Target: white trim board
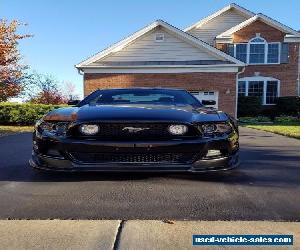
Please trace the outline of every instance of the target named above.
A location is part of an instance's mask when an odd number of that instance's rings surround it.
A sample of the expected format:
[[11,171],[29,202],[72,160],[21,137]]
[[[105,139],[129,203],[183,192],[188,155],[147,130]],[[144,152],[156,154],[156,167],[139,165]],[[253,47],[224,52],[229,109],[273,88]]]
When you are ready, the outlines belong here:
[[238,78],[238,81],[278,81],[280,80],[272,77],[258,76],[251,76],[249,77]]
[[295,42],[299,43],[300,41],[300,35],[299,37],[295,37],[297,36],[287,34],[284,38],[284,42],[288,42],[291,43]]
[[120,68],[122,67],[114,68],[104,68],[106,67],[98,68],[84,68],[81,70],[85,73],[121,73],[155,73],[159,74],[164,73],[186,73],[207,72],[212,72],[210,73],[219,72],[231,72],[235,73],[238,72],[238,67],[233,66],[229,67],[175,67],[165,67],[159,66],[161,67],[150,67],[146,68],[144,67],[140,67]]

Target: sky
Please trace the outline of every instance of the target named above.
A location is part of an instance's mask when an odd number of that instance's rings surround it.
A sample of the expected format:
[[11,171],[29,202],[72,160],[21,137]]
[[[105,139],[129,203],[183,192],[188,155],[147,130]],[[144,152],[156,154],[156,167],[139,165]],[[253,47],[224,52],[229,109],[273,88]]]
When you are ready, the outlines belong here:
[[[83,88],[83,82],[74,65],[120,40],[158,19],[162,19],[175,26],[182,29],[194,23],[231,3],[233,1],[219,0],[204,1],[200,0],[188,0],[182,1],[160,0],[145,1],[141,0],[113,1],[87,0],[83,1],[73,0],[0,0],[0,18],[9,20],[16,19],[29,25],[20,28],[18,33],[35,35],[33,37],[21,41],[19,46],[24,62],[30,65],[31,69],[41,73],[51,74],[60,81],[68,81],[74,83],[78,94],[82,96]],[[281,1],[277,0],[243,0],[234,2],[256,13],[262,13],[275,19],[295,29],[300,31],[300,0]]]

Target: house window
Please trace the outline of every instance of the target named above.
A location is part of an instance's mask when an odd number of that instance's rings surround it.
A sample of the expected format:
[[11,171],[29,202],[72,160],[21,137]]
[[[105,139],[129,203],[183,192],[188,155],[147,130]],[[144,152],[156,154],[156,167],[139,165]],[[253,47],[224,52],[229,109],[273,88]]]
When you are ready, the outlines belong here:
[[259,36],[256,36],[256,37],[252,39],[247,43],[242,43],[234,44],[234,48],[233,53],[234,57],[241,61],[242,61],[249,64],[278,64],[280,61],[280,56],[281,44],[278,42],[267,43],[266,40]]
[[245,96],[246,94],[246,81],[239,81],[238,84],[238,95],[241,96]]
[[276,100],[278,91],[278,81],[267,81],[266,98],[266,104],[274,104]]
[[251,64],[255,64],[264,63],[265,61],[265,44],[257,43],[251,43],[250,46],[249,59],[249,63]]
[[275,104],[276,100],[276,99],[279,95],[279,80],[274,79],[269,77],[248,77],[241,79],[238,83],[238,96],[256,96],[261,98],[261,101],[263,105],[270,105]]
[[204,94],[205,95],[214,95],[215,93],[211,91],[209,92],[205,91]]
[[163,42],[164,40],[164,34],[162,33],[156,33],[155,36],[155,41],[158,42]]
[[279,61],[279,43],[269,43],[268,46],[268,55],[267,62],[270,63],[278,63]]
[[248,96],[254,96],[263,98],[264,92],[264,81],[249,81],[248,84]]
[[236,44],[236,58],[241,61],[243,62],[247,62],[247,44]]

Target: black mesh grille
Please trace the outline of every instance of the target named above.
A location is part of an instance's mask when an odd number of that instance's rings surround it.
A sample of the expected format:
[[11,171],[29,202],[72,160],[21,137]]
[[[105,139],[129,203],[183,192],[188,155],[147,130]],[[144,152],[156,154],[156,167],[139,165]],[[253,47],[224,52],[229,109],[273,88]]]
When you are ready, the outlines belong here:
[[[168,125],[166,124],[104,124],[106,125],[102,124],[101,125],[99,136],[104,137],[132,137],[133,135],[139,137],[151,137],[155,136],[164,137],[169,136],[168,129],[167,131]],[[131,131],[136,130],[136,133]],[[138,129],[143,129],[139,131],[138,130]]]
[[[106,139],[112,139],[123,140],[121,139],[130,140],[136,140],[140,139],[147,140],[153,140],[169,138],[176,137],[191,137],[197,135],[197,131],[194,127],[190,126],[187,133],[183,136],[177,136],[171,135],[168,131],[168,126],[171,124],[159,123],[103,123],[98,125],[101,127],[99,133],[93,136],[93,138]],[[86,136],[82,135],[79,131],[79,126],[73,133],[78,137],[92,137],[90,136]]]
[[75,152],[71,152],[70,155],[73,160],[83,163],[103,163],[107,162],[124,163],[158,163],[183,164],[192,162],[195,158],[196,155],[193,153],[125,153],[89,153]]

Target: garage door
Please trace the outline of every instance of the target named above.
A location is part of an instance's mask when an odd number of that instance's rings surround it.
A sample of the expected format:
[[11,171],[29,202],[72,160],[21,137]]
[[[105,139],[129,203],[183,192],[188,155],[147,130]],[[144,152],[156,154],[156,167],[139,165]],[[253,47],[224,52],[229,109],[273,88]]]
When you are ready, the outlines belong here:
[[219,108],[218,107],[218,91],[190,91],[190,93],[194,95],[197,99],[201,101],[204,100],[213,100],[217,103],[214,105],[209,105],[211,106],[206,105],[209,107]]

